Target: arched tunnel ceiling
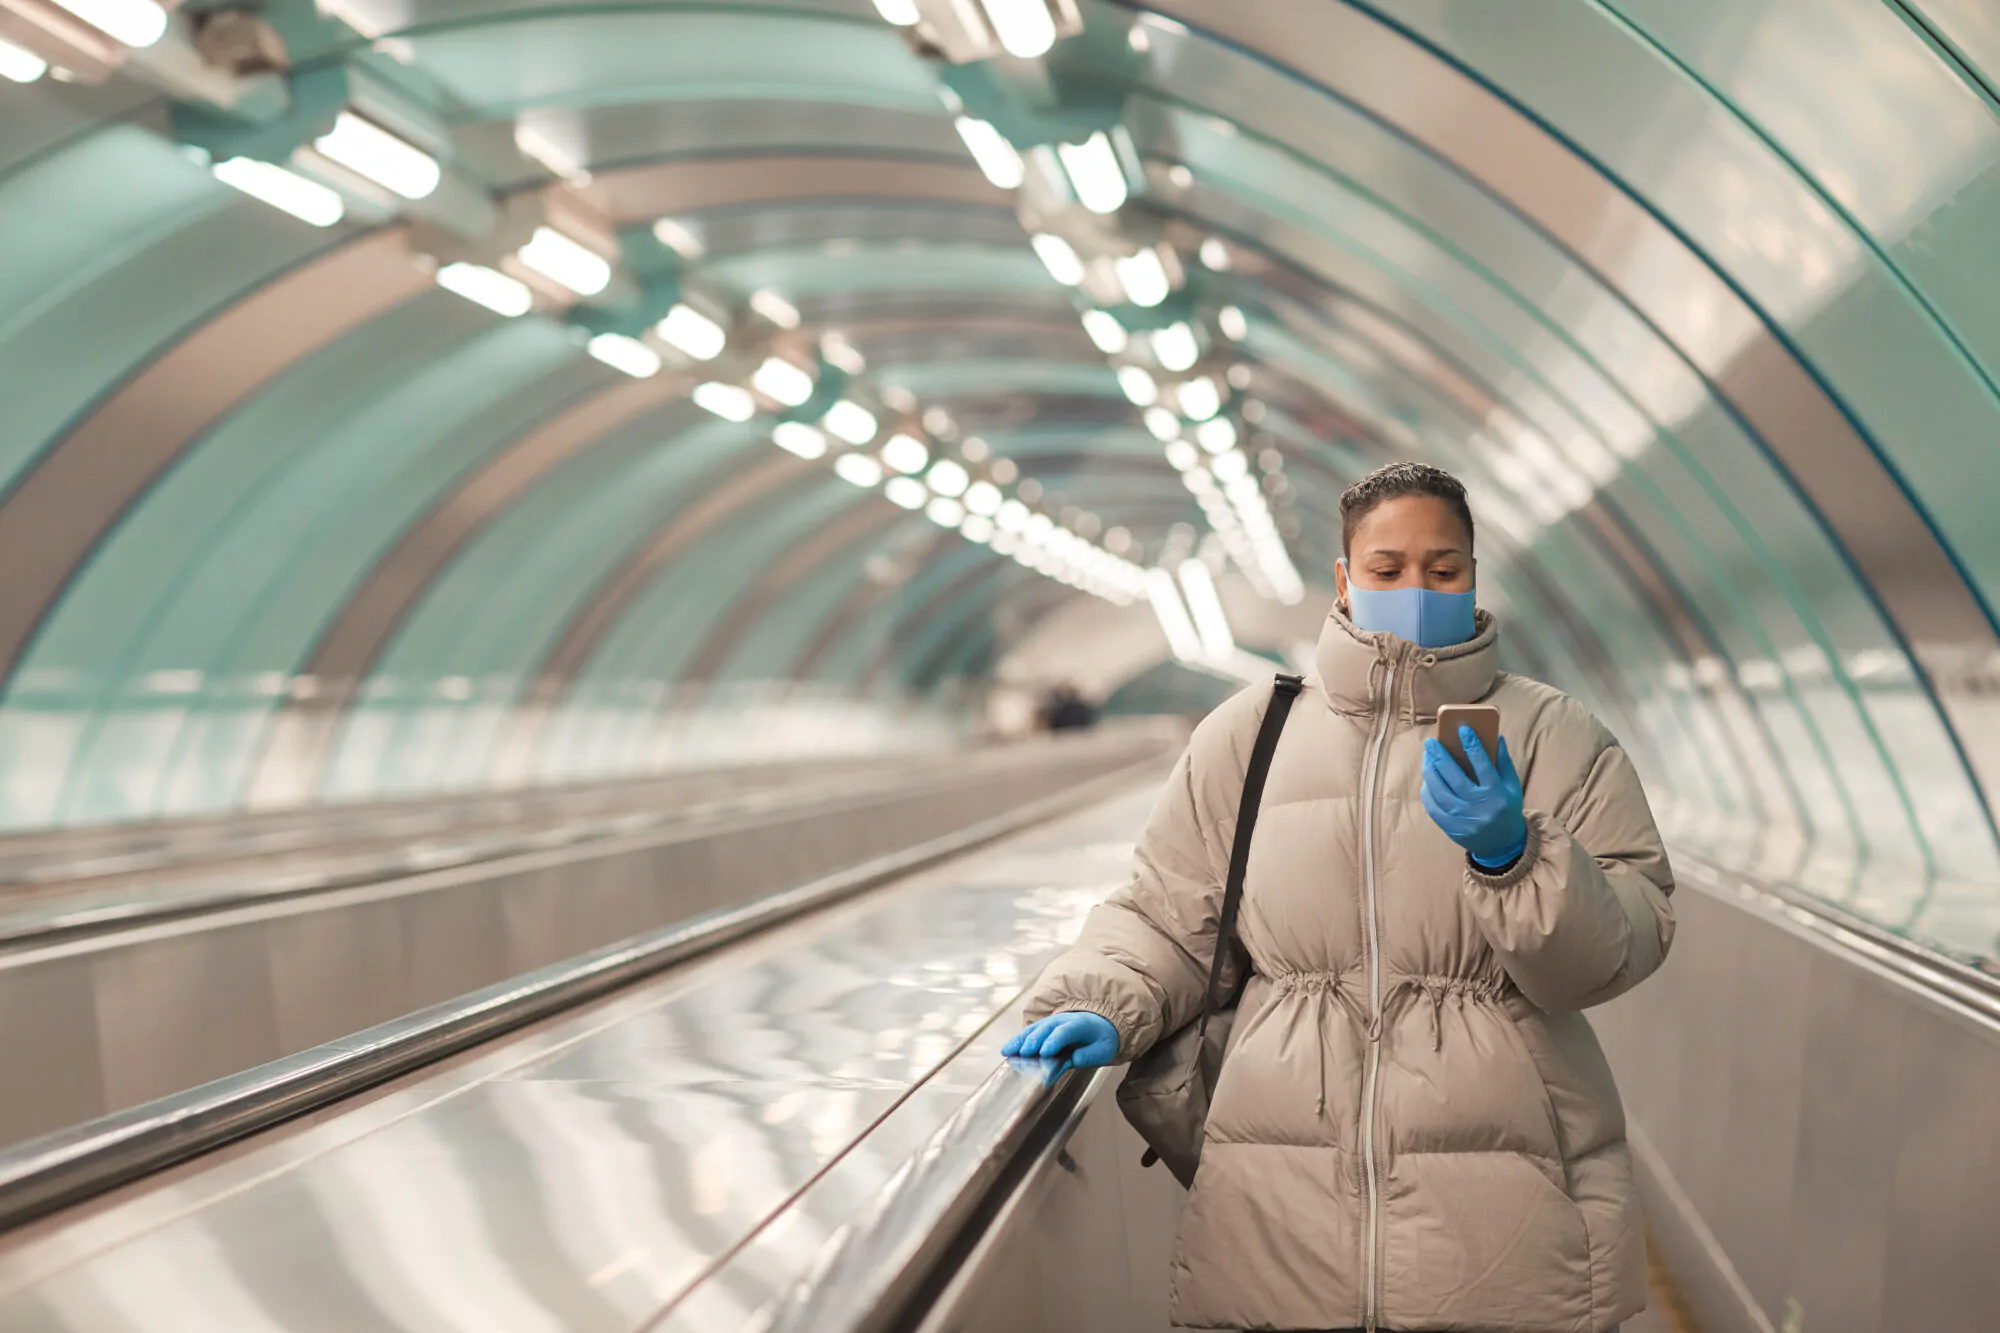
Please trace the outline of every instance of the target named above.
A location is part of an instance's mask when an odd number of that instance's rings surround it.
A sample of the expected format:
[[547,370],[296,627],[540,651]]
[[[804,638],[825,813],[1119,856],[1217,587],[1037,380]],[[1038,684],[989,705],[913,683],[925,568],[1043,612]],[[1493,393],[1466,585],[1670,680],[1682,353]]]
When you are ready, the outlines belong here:
[[[615,774],[674,760],[690,716],[727,705],[859,736],[899,715],[957,716],[1051,612],[1085,595],[770,444],[774,418],[722,421],[689,401],[705,378],[742,379],[767,352],[811,358],[830,334],[860,355],[848,392],[969,463],[1090,540],[1129,532],[1121,557],[1145,567],[1212,522],[1122,387],[1113,364],[1077,318],[1090,298],[1053,278],[1028,242],[1036,197],[991,184],[956,133],[947,101],[992,82],[1114,111],[1136,152],[1118,233],[1174,255],[1234,423],[1316,615],[1338,551],[1338,493],[1376,463],[1416,455],[1459,471],[1476,499],[1483,597],[1511,619],[1514,661],[1586,697],[1632,747],[1689,844],[1742,847],[1873,917],[1950,941],[1992,937],[1995,625],[2000,364],[2000,26],[1965,0],[1597,0],[1081,4],[1082,31],[1039,61],[947,66],[865,3],[573,5],[341,0],[323,23],[272,0],[294,73],[356,68],[438,137],[455,217],[548,204],[600,219],[644,290],[682,291],[734,326],[715,368],[680,357],[637,380],[587,356],[583,341],[619,316],[551,305],[510,321],[438,288],[431,270],[479,249],[425,210],[350,202],[345,221],[319,230],[220,185],[187,150],[157,62],[136,57],[105,80],[0,85],[0,392],[9,404],[0,510],[0,756],[15,827]],[[1923,872],[1885,903],[1865,871],[1888,862]],[[653,236],[663,218],[699,248],[680,258]],[[1103,606],[1151,634],[1144,608]]]

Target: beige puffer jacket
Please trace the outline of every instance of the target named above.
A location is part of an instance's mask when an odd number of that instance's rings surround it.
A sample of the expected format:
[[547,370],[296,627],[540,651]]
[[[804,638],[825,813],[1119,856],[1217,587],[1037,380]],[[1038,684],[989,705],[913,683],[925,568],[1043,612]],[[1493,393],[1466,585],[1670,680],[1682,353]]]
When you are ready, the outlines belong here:
[[[1670,870],[1642,789],[1624,751],[1584,708],[1551,687],[1496,671],[1497,627],[1484,611],[1471,643],[1432,652],[1332,616],[1273,763],[1252,848],[1238,932],[1251,968],[1208,1121],[1202,1162],[1180,1225],[1173,1267],[1173,1313],[1178,1327],[1274,1330],[1343,1328],[1602,1333],[1645,1305],[1644,1252],[1619,1094],[1582,1009],[1619,995],[1659,967],[1673,934]],[[1271,690],[1260,686],[1228,702],[1199,726],[1137,848],[1135,880],[1093,911],[1078,943],[1052,963],[1031,992],[1028,1017],[1082,1008],[1112,1021],[1127,1061],[1195,1015],[1212,953],[1243,774]],[[1527,853],[1502,875],[1485,875],[1432,823],[1419,800],[1423,747],[1441,703],[1494,702],[1525,788]]]

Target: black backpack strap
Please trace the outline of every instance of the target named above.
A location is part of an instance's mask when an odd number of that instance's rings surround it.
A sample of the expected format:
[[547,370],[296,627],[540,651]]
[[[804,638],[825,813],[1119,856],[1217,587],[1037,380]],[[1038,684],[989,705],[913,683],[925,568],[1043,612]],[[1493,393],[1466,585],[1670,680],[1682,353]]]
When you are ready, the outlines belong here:
[[1221,1003],[1217,998],[1227,953],[1233,941],[1244,887],[1251,844],[1269,768],[1293,703],[1302,690],[1303,677],[1279,674],[1276,678],[1274,693],[1262,721],[1248,765],[1238,813],[1215,948],[1201,1014],[1201,1029],[1204,1033],[1209,1013]]

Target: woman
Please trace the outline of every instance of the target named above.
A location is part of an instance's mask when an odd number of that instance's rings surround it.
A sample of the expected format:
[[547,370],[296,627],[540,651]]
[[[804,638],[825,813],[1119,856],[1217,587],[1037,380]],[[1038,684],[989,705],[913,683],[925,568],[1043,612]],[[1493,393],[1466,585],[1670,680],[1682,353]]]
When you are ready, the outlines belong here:
[[[1254,838],[1237,938],[1249,969],[1173,1259],[1173,1313],[1178,1327],[1289,1330],[1363,1329],[1602,1333],[1645,1306],[1644,1251],[1619,1096],[1582,1010],[1625,992],[1659,967],[1673,935],[1669,866],[1635,771],[1617,743],[1585,709],[1553,688],[1496,669],[1498,625],[1474,605],[1473,525],[1462,485],[1440,470],[1403,462],[1377,471],[1345,493],[1337,601],[1272,766]],[[1199,726],[1138,846],[1134,881],[1093,911],[1078,943],[1053,962],[1030,993],[1027,1027],[1006,1050],[1080,1068],[1131,1059],[1196,1015],[1208,973],[1244,767],[1271,691],[1255,688],[1226,703]],[[1464,730],[1475,778],[1429,738],[1440,704],[1497,704],[1504,738],[1492,757]]]

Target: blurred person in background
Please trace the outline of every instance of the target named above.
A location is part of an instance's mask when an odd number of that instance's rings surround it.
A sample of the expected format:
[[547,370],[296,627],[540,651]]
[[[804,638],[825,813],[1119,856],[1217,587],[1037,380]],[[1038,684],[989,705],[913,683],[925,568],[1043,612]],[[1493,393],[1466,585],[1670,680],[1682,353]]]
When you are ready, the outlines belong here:
[[1094,726],[1097,720],[1097,712],[1072,682],[1062,682],[1049,691],[1043,702],[1042,709],[1043,724],[1048,731],[1083,730]]

